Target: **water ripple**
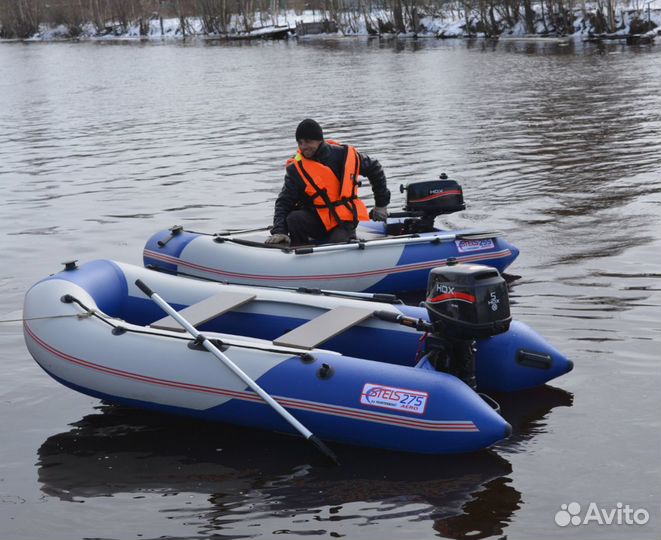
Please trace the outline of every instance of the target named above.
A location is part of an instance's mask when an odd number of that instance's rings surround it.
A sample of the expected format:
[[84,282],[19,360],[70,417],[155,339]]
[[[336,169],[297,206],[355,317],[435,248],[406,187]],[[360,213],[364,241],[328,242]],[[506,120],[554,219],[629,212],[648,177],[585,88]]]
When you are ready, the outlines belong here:
[[[6,537],[67,538],[76,530],[90,537],[270,537],[277,534],[391,538],[544,536],[563,495],[587,500],[602,492],[605,501],[635,503],[641,492],[658,496],[658,368],[661,229],[661,64],[659,47],[584,46],[580,44],[451,42],[432,40],[342,40],[252,44],[0,44],[0,172],[3,251],[11,274],[2,278],[2,313],[18,311],[25,289],[71,258],[114,258],[140,264],[143,241],[157,230],[179,223],[204,231],[261,226],[269,223],[288,159],[295,152],[294,127],[304,117],[319,117],[328,137],[352,143],[384,165],[396,208],[404,201],[397,184],[434,178],[444,171],[463,185],[468,210],[438,218],[447,228],[482,227],[502,231],[522,252],[513,270],[524,277],[511,283],[512,314],[534,327],[575,362],[575,372],[559,381],[577,395],[553,386],[497,398],[515,433],[491,452],[439,459],[346,449],[343,467],[331,470],[309,466],[310,449],[278,435],[205,426],[114,408],[79,419],[95,400],[64,391],[37,373],[18,334],[3,342],[7,433],[1,469],[7,512]],[[597,462],[621,464],[605,476],[591,466]],[[37,450],[37,483],[29,481]],[[369,186],[360,189],[371,202]]]

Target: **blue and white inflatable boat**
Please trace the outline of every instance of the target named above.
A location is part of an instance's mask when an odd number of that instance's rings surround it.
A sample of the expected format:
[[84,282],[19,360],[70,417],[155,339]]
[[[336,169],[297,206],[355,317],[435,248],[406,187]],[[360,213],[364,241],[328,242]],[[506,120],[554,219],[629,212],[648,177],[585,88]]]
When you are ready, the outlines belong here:
[[486,390],[510,391],[538,386],[569,371],[572,363],[525,324],[514,321],[507,331],[475,342],[475,386],[441,369],[424,345],[425,332],[415,329],[430,319],[426,309],[402,305],[351,299],[335,295],[317,295],[191,280],[107,260],[98,260],[54,274],[33,286],[26,294],[24,306],[24,334],[28,349],[40,366],[57,381],[78,391],[114,403],[289,433],[292,428],[210,353],[196,346],[192,339],[134,285],[139,278],[183,314],[244,371],[301,422],[322,439],[386,449],[435,454],[476,451],[509,436],[510,426],[498,413],[490,399],[477,393]]
[[453,180],[441,180],[412,183],[401,189],[407,191],[406,211],[392,214],[387,223],[360,222],[355,240],[345,243],[284,248],[263,243],[269,234],[268,228],[213,234],[185,231],[180,225],[156,233],[146,243],[143,254],[145,266],[181,275],[240,284],[316,288],[336,290],[388,293],[425,290],[429,270],[453,262],[489,265],[503,272],[517,257],[520,251],[493,232],[474,229],[444,231],[433,226],[436,216],[465,209],[461,187]]
[[269,234],[267,230],[221,234],[208,234],[182,230],[177,227],[154,234],[146,243],[143,253],[144,265],[178,275],[249,285],[319,288],[333,290],[376,292],[387,293],[424,290],[430,269],[452,262],[486,264],[503,272],[519,255],[519,250],[494,233],[478,230],[438,231],[396,236],[386,234],[386,226],[381,223],[368,222],[359,224],[356,242],[294,248],[277,248],[263,243]]

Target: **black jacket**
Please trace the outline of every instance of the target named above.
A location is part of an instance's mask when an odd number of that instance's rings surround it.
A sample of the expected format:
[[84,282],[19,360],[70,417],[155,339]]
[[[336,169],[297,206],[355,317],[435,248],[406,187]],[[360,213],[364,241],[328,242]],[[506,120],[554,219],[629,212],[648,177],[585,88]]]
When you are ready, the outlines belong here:
[[[314,211],[312,201],[305,191],[305,183],[300,177],[294,164],[290,164],[287,168],[283,187],[275,203],[273,226],[271,232],[273,234],[287,234],[286,218],[291,211],[297,208],[308,208]],[[368,178],[374,194],[375,206],[382,207],[387,206],[390,201],[390,192],[387,188],[385,175],[379,162],[364,154],[358,153],[360,164],[360,175]],[[343,176],[343,169],[347,154],[347,148],[343,146],[330,145],[324,142],[318,150],[313,159],[330,168],[339,179]]]

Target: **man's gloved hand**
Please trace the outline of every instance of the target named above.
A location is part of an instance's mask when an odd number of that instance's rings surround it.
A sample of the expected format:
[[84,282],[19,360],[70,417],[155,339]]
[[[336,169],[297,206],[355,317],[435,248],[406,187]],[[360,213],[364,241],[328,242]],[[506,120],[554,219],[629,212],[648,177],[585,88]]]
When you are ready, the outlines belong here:
[[290,243],[290,239],[288,235],[284,234],[274,234],[265,239],[265,244],[285,244],[287,247]]
[[383,222],[387,221],[388,214],[387,207],[374,207],[370,213],[370,218],[374,221],[383,221]]

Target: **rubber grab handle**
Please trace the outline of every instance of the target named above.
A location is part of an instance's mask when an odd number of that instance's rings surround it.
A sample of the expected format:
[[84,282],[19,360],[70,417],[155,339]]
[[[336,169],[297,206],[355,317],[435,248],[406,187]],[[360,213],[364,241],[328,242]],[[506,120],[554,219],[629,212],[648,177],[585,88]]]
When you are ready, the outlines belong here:
[[401,314],[397,314],[386,311],[381,310],[375,312],[374,315],[379,319],[389,322],[398,323],[402,320],[403,316]]
[[373,293],[372,300],[376,301],[380,301],[386,303],[402,303],[400,299],[396,295],[392,294],[380,293]]
[[154,293],[144,282],[139,279],[135,280],[135,285],[144,293],[149,297],[151,298]]
[[387,322],[392,322],[421,331],[430,332],[434,331],[432,323],[423,320],[405,316],[401,314],[395,314],[388,311],[377,311],[373,314],[377,318]]

